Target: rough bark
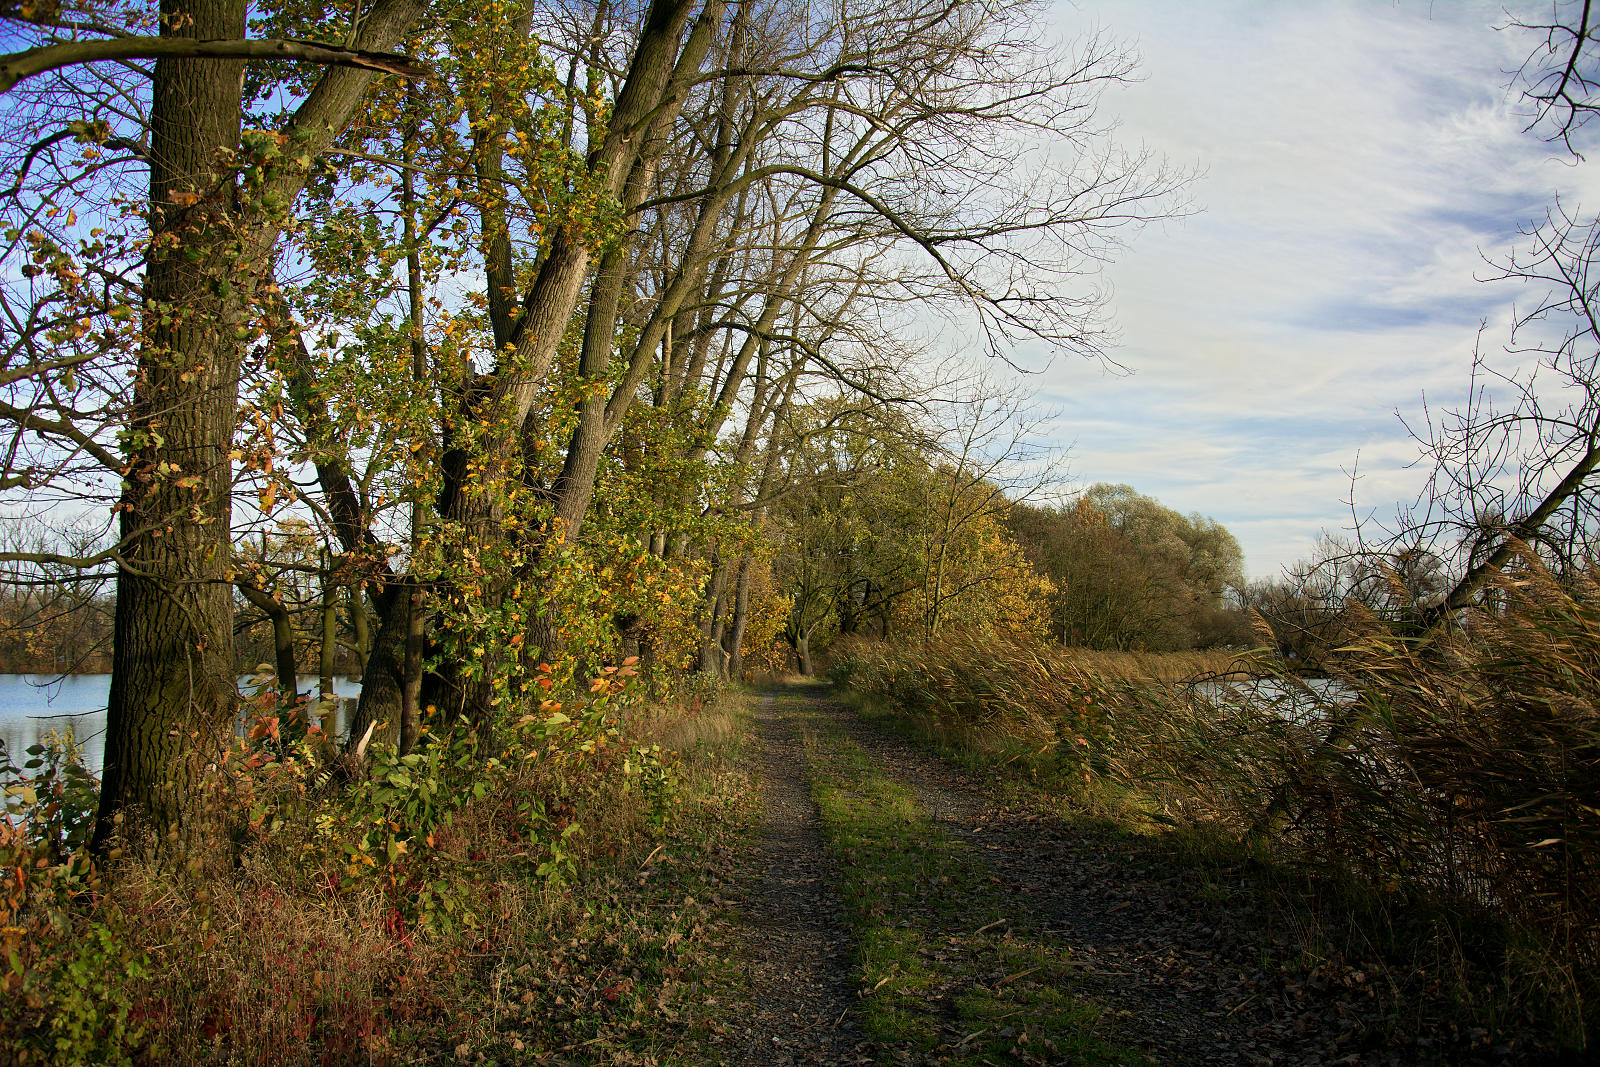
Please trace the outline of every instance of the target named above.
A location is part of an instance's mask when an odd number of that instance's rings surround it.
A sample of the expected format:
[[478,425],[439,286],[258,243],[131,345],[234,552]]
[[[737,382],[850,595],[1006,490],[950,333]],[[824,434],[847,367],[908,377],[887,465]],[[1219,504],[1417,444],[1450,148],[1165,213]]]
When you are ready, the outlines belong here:
[[337,655],[337,601],[339,588],[328,571],[331,564],[324,555],[322,583],[318,697],[321,710],[320,723],[325,739],[331,741],[335,730],[336,718],[334,701],[335,694],[333,681]]
[[[161,59],[154,66],[151,119],[150,188],[152,243],[145,278],[143,339],[134,386],[129,455],[120,507],[123,565],[119,567],[100,822],[96,840],[104,841],[119,813],[134,810],[159,837],[174,831],[191,811],[201,771],[232,731],[237,701],[232,626],[230,447],[234,432],[243,307],[230,293],[240,263],[234,228],[236,188],[223,160],[240,142],[242,62],[214,59]],[[199,39],[241,37],[247,8],[241,0],[169,0],[161,5],[165,33]]]
[[[231,462],[245,319],[282,218],[261,205],[290,203],[305,182],[306,168],[289,164],[264,183],[259,202],[240,204],[233,167],[242,125],[242,60],[167,56],[155,62],[152,85],[150,145],[150,248],[144,281],[142,338],[135,377],[119,520],[122,543],[114,621],[113,671],[108,704],[104,777],[94,845],[101,849],[128,813],[161,837],[178,839],[197,806],[199,781],[221,745],[232,735],[236,706],[231,558]],[[348,124],[374,76],[370,70],[341,69],[324,74],[288,123],[285,133],[308,156],[320,153]],[[247,6],[242,0],[162,0],[162,37],[196,41],[239,40],[245,33]],[[423,10],[417,0],[378,0],[351,46],[368,51],[392,48]]]
[[613,624],[619,635],[623,660],[641,657],[641,638],[643,630],[640,616],[632,613],[613,615]]
[[426,635],[425,631],[426,607],[424,593],[420,587],[411,584],[405,594],[407,624],[401,677],[399,746],[401,754],[407,754],[415,748],[421,736],[423,664]]
[[379,621],[363,663],[361,692],[349,721],[346,750],[360,743],[369,725],[377,724],[372,739],[397,745],[400,741],[406,673],[406,645],[410,627],[409,596],[407,584],[397,582],[388,587],[377,603]]
[[742,644],[748,620],[749,592],[751,579],[752,559],[747,555],[741,559],[737,580],[732,621],[724,643],[728,677],[736,683],[743,677]]
[[720,677],[724,675],[725,659],[721,645],[725,611],[725,594],[728,572],[726,564],[719,557],[714,560],[714,568],[705,593],[708,615],[701,627],[700,647],[698,661],[698,671]]

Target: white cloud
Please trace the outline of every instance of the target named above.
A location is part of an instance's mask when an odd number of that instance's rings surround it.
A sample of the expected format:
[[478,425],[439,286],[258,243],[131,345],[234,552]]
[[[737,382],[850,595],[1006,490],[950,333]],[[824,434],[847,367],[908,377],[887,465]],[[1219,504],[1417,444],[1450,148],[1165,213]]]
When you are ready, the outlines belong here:
[[1076,439],[1072,468],[1083,481],[1125,481],[1181,510],[1213,514],[1241,537],[1251,573],[1268,574],[1308,550],[1320,527],[1338,528],[1349,521],[1349,471],[1360,454],[1359,499],[1385,513],[1414,496],[1423,474],[1406,466],[1417,454],[1394,411],[1419,415],[1424,391],[1432,402],[1460,397],[1480,321],[1489,320],[1488,346],[1501,343],[1515,289],[1481,285],[1485,255],[1496,256],[1553,196],[1600,203],[1600,183],[1590,167],[1560,163],[1551,147],[1528,135],[1503,89],[1528,40],[1492,29],[1502,18],[1498,3],[1387,2],[1299,3],[1083,0],[1056,13],[1065,34],[1092,24],[1138,43],[1145,79],[1111,95],[1107,106],[1123,118],[1121,135],[1205,171],[1194,189],[1202,214],[1147,229],[1109,272],[1123,345],[1114,355],[1137,373],[1109,377],[1081,364],[1058,363],[1043,375],[1038,390],[1064,407],[1063,433]]

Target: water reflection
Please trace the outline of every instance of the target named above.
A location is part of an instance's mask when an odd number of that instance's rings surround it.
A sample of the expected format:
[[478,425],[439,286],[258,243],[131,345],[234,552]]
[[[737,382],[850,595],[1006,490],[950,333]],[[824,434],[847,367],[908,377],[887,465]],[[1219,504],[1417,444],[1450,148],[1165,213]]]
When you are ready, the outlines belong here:
[[1324,677],[1308,677],[1291,681],[1279,678],[1238,676],[1233,678],[1213,679],[1189,685],[1189,690],[1211,704],[1246,704],[1269,708],[1284,718],[1301,723],[1325,717],[1330,704],[1340,705],[1352,702],[1358,694],[1342,682]]
[[[105,718],[110,675],[55,676],[0,673],[0,735],[14,763],[22,764],[26,747],[42,742],[51,731],[64,732],[70,728],[82,748],[86,764],[97,775],[103,764]],[[341,698],[335,729],[341,734],[346,726],[343,700],[360,695],[360,681],[353,678],[334,678],[334,693]],[[247,699],[254,691],[254,676],[239,677],[240,694]],[[314,677],[302,690],[308,696],[316,695],[317,685]]]

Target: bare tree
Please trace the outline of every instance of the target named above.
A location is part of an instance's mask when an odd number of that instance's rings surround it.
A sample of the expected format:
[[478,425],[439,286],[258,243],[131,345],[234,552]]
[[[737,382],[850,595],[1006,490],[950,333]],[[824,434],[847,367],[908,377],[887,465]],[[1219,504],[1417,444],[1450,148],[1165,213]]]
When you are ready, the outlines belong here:
[[[1494,262],[1485,281],[1517,284],[1532,293],[1531,303],[1518,311],[1502,354],[1476,349],[1465,404],[1441,410],[1428,409],[1413,430],[1431,474],[1418,503],[1389,531],[1358,522],[1357,556],[1363,557],[1364,600],[1425,630],[1449,621],[1462,609],[1481,602],[1498,574],[1530,547],[1562,575],[1596,548],[1596,473],[1600,458],[1600,278],[1595,272],[1600,243],[1600,221],[1558,202],[1538,221],[1523,228],[1521,246]],[[1543,20],[1511,16],[1505,28],[1535,35],[1536,42],[1512,83],[1530,110],[1530,125],[1580,160],[1581,132],[1595,113],[1596,66],[1595,25],[1589,0],[1553,0]]]
[[1432,625],[1473,602],[1524,546],[1535,546],[1562,574],[1594,550],[1599,501],[1595,474],[1600,462],[1600,279],[1594,275],[1600,243],[1600,223],[1580,221],[1557,206],[1540,226],[1524,231],[1528,244],[1501,265],[1498,277],[1544,289],[1530,309],[1518,315],[1506,352],[1513,364],[1510,370],[1498,370],[1480,350],[1475,358],[1467,405],[1430,415],[1416,433],[1433,468],[1420,507],[1405,517],[1395,541],[1391,570],[1398,574],[1405,550],[1445,559],[1457,577],[1450,587],[1427,606],[1422,619]]
[[1541,18],[1510,13],[1504,28],[1530,34],[1538,41],[1514,75],[1513,83],[1530,109],[1529,130],[1539,130],[1578,158],[1583,158],[1574,141],[1597,112],[1595,92],[1600,85],[1596,64],[1600,56],[1595,39],[1597,13],[1591,0],[1548,0],[1548,15]]

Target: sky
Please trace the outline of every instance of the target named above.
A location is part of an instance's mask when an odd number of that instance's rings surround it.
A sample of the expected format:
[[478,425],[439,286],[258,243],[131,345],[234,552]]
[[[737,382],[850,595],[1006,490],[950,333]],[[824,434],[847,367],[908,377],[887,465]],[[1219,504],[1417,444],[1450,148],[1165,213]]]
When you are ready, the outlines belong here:
[[1493,29],[1506,20],[1500,4],[1466,0],[1138,0],[1062,0],[1052,12],[1056,29],[1069,38],[1096,26],[1139,52],[1141,81],[1110,92],[1104,105],[1125,144],[1144,145],[1197,174],[1189,191],[1196,213],[1146,227],[1108,270],[1118,341],[1111,355],[1131,373],[1111,374],[1084,362],[1058,360],[1034,379],[1037,395],[1060,414],[1055,425],[1077,483],[1125,482],[1174,509],[1216,517],[1240,539],[1249,576],[1266,577],[1311,552],[1317,533],[1350,527],[1352,489],[1359,514],[1390,517],[1421,488],[1418,449],[1401,420],[1462,399],[1480,326],[1485,349],[1503,345],[1516,301],[1530,294],[1478,280],[1558,195],[1568,207],[1600,205],[1595,165],[1577,165],[1533,134],[1507,84],[1534,42],[1526,34]]

